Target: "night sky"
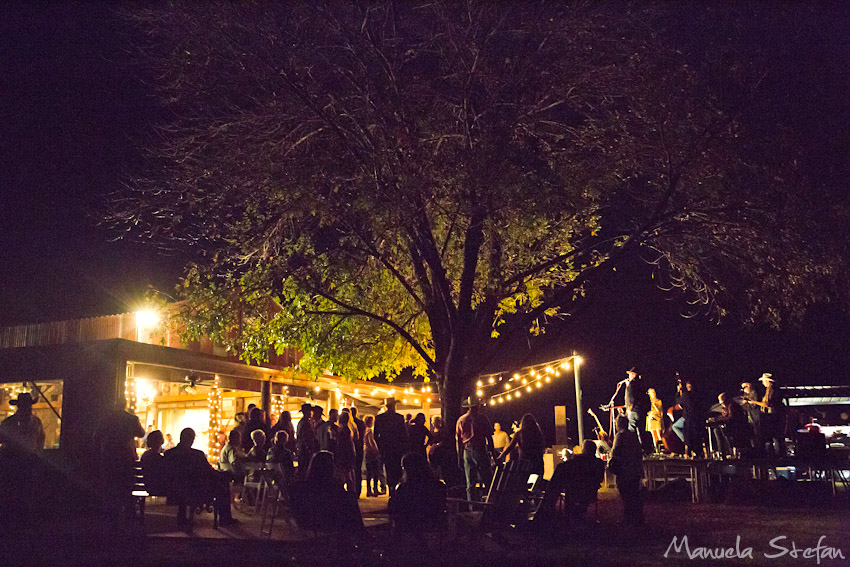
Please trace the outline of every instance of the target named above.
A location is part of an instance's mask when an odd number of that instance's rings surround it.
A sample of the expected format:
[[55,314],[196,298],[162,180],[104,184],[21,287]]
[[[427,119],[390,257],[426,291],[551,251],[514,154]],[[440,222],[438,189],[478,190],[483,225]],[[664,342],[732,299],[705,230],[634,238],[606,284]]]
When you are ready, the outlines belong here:
[[[127,40],[107,3],[41,3],[5,7],[0,29],[0,277],[0,325],[100,315],[134,310],[149,286],[169,292],[180,272],[181,259],[159,256],[153,248],[110,241],[111,235],[97,225],[108,195],[119,188],[130,171],[139,171],[143,148],[153,135],[152,125],[165,117],[154,100],[152,88],[127,65]],[[594,405],[605,401],[627,367],[638,364],[648,384],[657,383],[661,397],[671,401],[673,372],[679,371],[706,384],[707,398],[725,388],[769,370],[784,383],[847,383],[850,367],[848,318],[834,306],[818,306],[798,328],[778,332],[757,328],[742,329],[732,320],[719,325],[705,319],[682,319],[680,304],[641,275],[644,268],[639,266],[615,277],[605,289],[591,293],[592,304],[546,334],[534,352],[520,349],[515,360],[531,363],[567,355],[573,347],[588,360],[584,371],[585,395]],[[796,94],[793,120],[802,133],[799,143],[810,146],[808,167],[837,195],[846,189],[850,140],[850,84],[847,9],[824,11],[822,27],[812,26],[812,47],[799,54],[799,64],[786,70]],[[515,417],[540,402],[525,400],[508,411]],[[569,400],[570,383],[556,389],[558,399]]]

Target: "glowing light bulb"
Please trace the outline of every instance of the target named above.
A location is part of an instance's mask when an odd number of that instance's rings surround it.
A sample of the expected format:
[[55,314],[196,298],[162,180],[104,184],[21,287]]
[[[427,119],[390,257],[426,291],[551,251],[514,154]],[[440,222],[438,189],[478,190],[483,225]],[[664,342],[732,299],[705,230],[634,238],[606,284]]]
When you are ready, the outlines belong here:
[[521,391],[517,391],[515,394],[515,395],[517,398],[521,397]]
[[550,374],[554,373],[554,369],[550,366],[547,366],[545,370],[546,370],[546,372]]
[[536,384],[537,389],[542,387],[542,383],[538,381]]
[[527,379],[523,379],[522,382],[522,384],[527,384]]
[[483,386],[483,382],[480,380],[478,381],[477,382],[477,387],[479,387],[479,388]]
[[482,397],[484,393],[483,392],[483,391],[479,389],[477,392],[477,396],[480,397]]
[[570,364],[569,361],[565,361],[560,365],[562,369],[567,370],[570,368]]
[[504,384],[504,389],[506,390],[510,389],[510,385],[507,383]]
[[511,400],[512,398],[511,394],[507,394],[506,398],[507,400]]
[[320,387],[319,386],[315,386],[314,388],[315,392],[319,392],[320,391]]
[[551,380],[551,378],[547,376],[545,379],[545,382],[549,383]]
[[577,365],[579,365],[583,363],[583,359],[579,356],[576,356],[574,359],[574,363]]
[[490,377],[488,381],[490,384],[494,384],[495,383],[495,379],[494,377]]
[[498,398],[498,401],[500,404],[505,402],[504,401],[502,398]]
[[537,375],[536,371],[532,370],[531,369],[530,374],[531,376],[535,376]]
[[517,373],[516,372],[513,376],[513,379],[519,379],[520,377],[521,376]]
[[532,387],[530,386],[529,385],[526,389],[527,392],[532,392]]

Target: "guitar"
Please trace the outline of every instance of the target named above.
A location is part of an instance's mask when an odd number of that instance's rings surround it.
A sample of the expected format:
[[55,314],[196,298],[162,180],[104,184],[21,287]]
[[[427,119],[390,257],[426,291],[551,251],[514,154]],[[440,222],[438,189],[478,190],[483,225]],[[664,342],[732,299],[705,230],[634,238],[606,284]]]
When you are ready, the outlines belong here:
[[591,408],[588,408],[587,412],[593,417],[598,427],[594,428],[595,433],[596,432],[598,440],[610,447],[612,443],[609,434],[605,430],[602,425],[595,413]]

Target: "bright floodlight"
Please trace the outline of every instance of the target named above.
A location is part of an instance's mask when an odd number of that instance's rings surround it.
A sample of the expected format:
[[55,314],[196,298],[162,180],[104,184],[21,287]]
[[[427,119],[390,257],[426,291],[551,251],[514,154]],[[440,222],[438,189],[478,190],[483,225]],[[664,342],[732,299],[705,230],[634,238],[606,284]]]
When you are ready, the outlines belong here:
[[138,326],[143,327],[150,327],[156,325],[160,320],[159,314],[155,311],[151,309],[144,309],[136,312],[136,321]]

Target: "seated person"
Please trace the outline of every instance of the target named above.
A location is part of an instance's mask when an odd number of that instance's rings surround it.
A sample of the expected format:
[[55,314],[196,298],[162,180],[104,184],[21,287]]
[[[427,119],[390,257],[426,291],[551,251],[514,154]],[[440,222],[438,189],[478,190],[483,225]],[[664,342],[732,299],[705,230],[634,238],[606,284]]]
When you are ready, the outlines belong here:
[[548,485],[536,517],[540,522],[553,519],[556,505],[562,493],[565,497],[567,514],[573,520],[582,520],[589,504],[595,500],[599,488],[604,479],[605,471],[605,462],[596,457],[596,445],[591,439],[586,439],[582,445],[582,452],[569,460],[558,464]]
[[357,500],[346,491],[342,483],[335,478],[334,455],[328,451],[320,451],[312,457],[307,473],[306,480],[293,483],[290,489],[291,510],[299,528],[318,532],[351,533],[361,532],[364,528]]
[[221,450],[218,466],[220,470],[228,474],[231,481],[242,482],[244,475],[244,468],[243,464],[245,460],[241,447],[241,434],[239,429],[234,429],[229,432],[228,442]]
[[153,496],[167,496],[167,480],[163,470],[163,458],[162,450],[165,440],[160,430],[154,430],[147,435],[146,441],[147,449],[140,458],[140,463],[146,491]]
[[420,530],[436,524],[440,525],[444,521],[447,508],[447,493],[445,484],[434,477],[425,456],[419,452],[405,454],[402,460],[403,475],[402,479],[388,503],[388,508],[390,516],[398,528],[405,530]]
[[178,521],[186,521],[186,505],[196,505],[208,502],[214,498],[222,527],[238,523],[231,515],[230,502],[230,483],[228,474],[213,469],[202,451],[190,448],[196,436],[193,429],[187,428],[181,431],[179,443],[172,449],[166,451],[163,460],[163,467],[168,479],[168,494],[176,500],[178,505]]
[[750,437],[750,429],[744,409],[726,393],[722,393],[717,397],[722,410],[720,415],[708,419],[707,423],[712,426],[712,430],[719,452],[724,456],[731,455],[733,447],[739,451],[749,445]]
[[273,477],[275,481],[287,484],[291,483],[294,477],[294,457],[290,449],[286,448],[289,441],[289,433],[284,430],[280,430],[275,433],[274,443],[267,453],[266,462],[273,466]]
[[266,440],[266,436],[263,430],[259,429],[255,429],[250,434],[253,445],[248,452],[245,459],[248,462],[262,463],[266,461],[266,452],[265,448]]

